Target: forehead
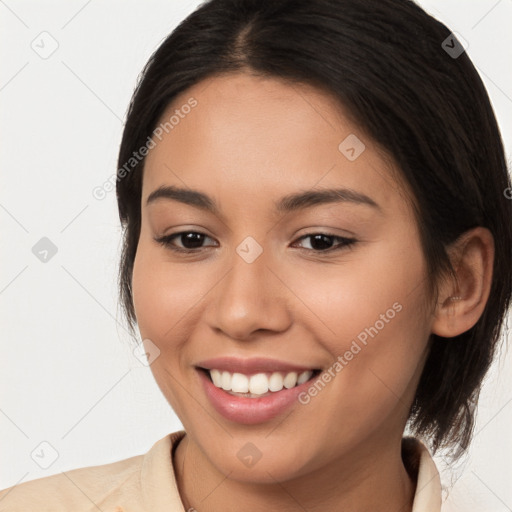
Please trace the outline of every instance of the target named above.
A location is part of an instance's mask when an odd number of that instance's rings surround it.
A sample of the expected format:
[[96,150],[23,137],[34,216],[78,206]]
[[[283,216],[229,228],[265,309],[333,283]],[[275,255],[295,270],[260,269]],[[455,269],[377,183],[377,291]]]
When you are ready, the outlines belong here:
[[176,97],[160,119],[159,126],[165,128],[146,158],[143,185],[143,200],[158,186],[172,184],[193,188],[208,187],[212,194],[219,196],[235,191],[244,200],[259,201],[272,195],[283,195],[293,190],[320,187],[345,187],[360,191],[372,197],[384,207],[391,207],[394,202],[403,200],[391,161],[360,128],[353,124],[344,113],[343,108],[333,97],[309,85],[288,83],[279,79],[241,74],[231,74],[211,77],[193,86]]

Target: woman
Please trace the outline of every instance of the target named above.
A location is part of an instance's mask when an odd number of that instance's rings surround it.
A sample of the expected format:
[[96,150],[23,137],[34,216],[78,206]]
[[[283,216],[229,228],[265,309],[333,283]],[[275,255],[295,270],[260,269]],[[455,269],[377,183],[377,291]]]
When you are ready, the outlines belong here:
[[0,493],[0,509],[148,511],[163,510],[363,510],[429,512],[441,511],[440,480],[430,453],[452,446],[457,457],[470,445],[477,394],[494,355],[511,294],[512,210],[504,192],[511,189],[501,139],[487,93],[460,40],[415,4],[406,0],[212,0],[201,5],[162,44],[146,66],[130,105],[119,155],[116,194],[125,235],[120,272],[120,293],[129,320],[139,328],[155,380],[185,428],[158,441],[145,455],[28,482]]

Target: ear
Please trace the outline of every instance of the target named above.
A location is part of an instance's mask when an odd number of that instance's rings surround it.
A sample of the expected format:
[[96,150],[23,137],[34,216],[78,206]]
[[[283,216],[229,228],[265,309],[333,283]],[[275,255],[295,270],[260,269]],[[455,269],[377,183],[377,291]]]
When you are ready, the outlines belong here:
[[439,288],[439,294],[431,329],[432,333],[442,337],[450,338],[466,332],[476,324],[484,310],[490,293],[492,279],[494,255],[494,240],[490,231],[483,227],[476,227],[464,233],[449,247],[448,251],[456,276],[456,282],[451,278],[446,278]]

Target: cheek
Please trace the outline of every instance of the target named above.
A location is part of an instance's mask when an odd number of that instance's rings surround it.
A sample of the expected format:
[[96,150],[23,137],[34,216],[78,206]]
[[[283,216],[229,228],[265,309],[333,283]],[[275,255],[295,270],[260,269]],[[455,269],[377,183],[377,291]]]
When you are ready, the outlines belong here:
[[181,387],[177,383],[177,379],[182,381],[181,373],[183,368],[181,362],[183,356],[182,341],[188,339],[185,332],[192,307],[198,300],[200,281],[195,280],[179,266],[171,264],[162,257],[162,251],[141,239],[138,247],[133,269],[132,286],[133,301],[138,325],[142,339],[148,339],[157,346],[160,352],[158,357],[151,363],[150,368],[156,383],[177,415],[181,418],[185,417],[185,410],[180,392]]
[[[333,426],[333,437],[342,432],[349,436],[357,432],[368,431],[381,424],[396,410],[398,415],[407,414],[407,405],[416,384],[428,339],[428,319],[424,312],[424,278],[426,270],[420,250],[409,250],[404,257],[392,244],[381,248],[374,258],[359,262],[355,254],[345,273],[342,265],[337,273],[330,270],[331,279],[317,275],[303,279],[302,293],[322,321],[314,320],[327,334],[321,342],[333,358],[330,374],[334,376],[318,394],[323,397],[311,399],[311,406],[316,412],[309,417],[313,423],[320,421]],[[325,407],[316,407],[322,400]],[[312,320],[308,328],[314,330]],[[297,281],[295,290],[299,290]]]
[[180,320],[190,313],[193,307],[205,293],[206,282],[204,278],[191,273],[185,269],[186,265],[174,264],[166,260],[159,248],[153,248],[148,242],[142,241],[139,245],[134,263],[132,286],[134,306],[141,335],[148,338],[162,341],[171,340],[182,326]]
[[[298,324],[307,324],[306,329],[317,334],[332,354],[339,354],[349,349],[350,341],[359,335],[364,340],[366,330],[377,323],[378,331],[389,331],[392,324],[405,330],[416,325],[424,298],[424,288],[426,269],[419,245],[414,247],[406,242],[400,245],[399,241],[405,237],[398,237],[384,241],[372,242],[357,250],[346,252],[338,261],[329,263],[302,263],[298,265],[281,266],[278,270],[283,280],[298,298],[295,319]],[[403,317],[411,317],[411,325],[407,326],[402,322]]]

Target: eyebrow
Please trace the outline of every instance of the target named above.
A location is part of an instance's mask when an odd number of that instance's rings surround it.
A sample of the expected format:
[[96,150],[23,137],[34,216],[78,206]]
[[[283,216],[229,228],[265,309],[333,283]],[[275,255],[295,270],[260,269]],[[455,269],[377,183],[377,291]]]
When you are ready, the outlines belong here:
[[[347,203],[361,205],[366,205],[382,212],[380,205],[367,195],[348,188],[337,188],[333,189],[309,190],[286,195],[275,202],[274,206],[277,212],[281,213],[285,213],[303,209],[323,204],[336,203]],[[177,186],[160,186],[147,197],[146,206],[161,199],[175,200],[185,204],[197,207],[216,215],[220,215],[220,211],[218,206],[215,201],[206,194],[196,190],[176,187]]]

